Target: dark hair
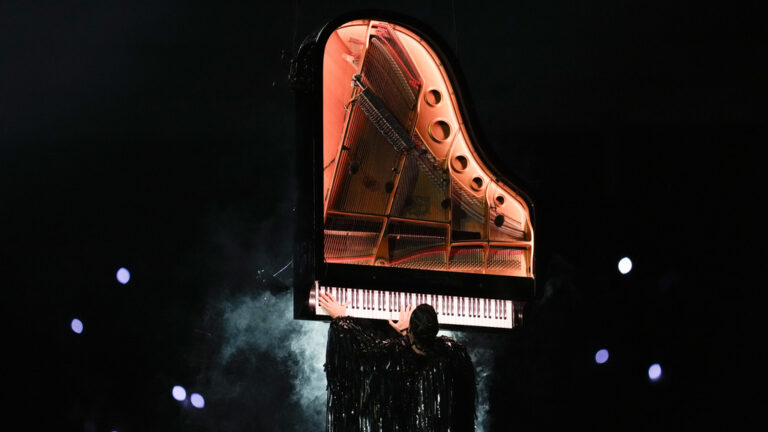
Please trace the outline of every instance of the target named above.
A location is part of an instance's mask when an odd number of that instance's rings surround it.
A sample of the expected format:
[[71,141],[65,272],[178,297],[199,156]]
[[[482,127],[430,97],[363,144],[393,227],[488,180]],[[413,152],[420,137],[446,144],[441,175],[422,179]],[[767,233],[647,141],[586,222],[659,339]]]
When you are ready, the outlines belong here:
[[428,349],[432,347],[435,341],[436,336],[438,332],[438,324],[437,315],[433,307],[427,304],[422,304],[413,309],[410,319],[410,330],[414,338],[414,344],[418,347]]

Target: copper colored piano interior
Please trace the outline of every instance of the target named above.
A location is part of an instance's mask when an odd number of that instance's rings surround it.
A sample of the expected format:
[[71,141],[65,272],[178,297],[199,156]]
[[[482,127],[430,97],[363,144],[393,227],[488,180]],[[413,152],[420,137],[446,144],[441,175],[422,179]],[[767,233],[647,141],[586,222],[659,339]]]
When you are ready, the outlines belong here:
[[[498,174],[490,171],[470,142],[469,125],[464,123],[452,84],[444,65],[422,37],[408,29],[378,21],[358,20],[340,26],[327,41],[323,60],[323,145],[322,164],[324,216],[324,258],[325,262],[533,277],[527,259],[533,254],[532,228],[528,222],[527,206],[513,191],[496,179]],[[369,104],[357,103],[365,90],[370,97],[363,98]],[[359,86],[349,86],[356,75],[360,75]],[[511,254],[510,250],[527,252]],[[515,235],[505,234],[513,229]]]
[[451,130],[450,125],[446,122],[442,120],[438,120],[430,125],[429,130],[429,134],[432,139],[438,142],[442,142],[446,140],[450,137]]
[[462,172],[467,168],[468,164],[468,160],[465,156],[461,155],[459,155],[454,158],[453,157],[452,165],[453,169],[458,172]]
[[438,90],[432,89],[426,92],[424,98],[427,104],[431,106],[436,106],[440,103],[442,99],[442,95],[441,94]]
[[474,190],[478,191],[482,188],[483,184],[483,179],[480,177],[474,177],[471,182],[471,186]]

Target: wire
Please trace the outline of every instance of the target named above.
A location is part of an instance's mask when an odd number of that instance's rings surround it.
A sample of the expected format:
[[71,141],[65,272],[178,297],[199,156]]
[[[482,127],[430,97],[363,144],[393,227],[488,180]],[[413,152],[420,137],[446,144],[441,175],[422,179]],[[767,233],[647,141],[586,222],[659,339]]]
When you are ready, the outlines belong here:
[[273,275],[273,277],[275,277],[282,272],[289,266],[293,263],[293,259],[291,259],[285,266]]

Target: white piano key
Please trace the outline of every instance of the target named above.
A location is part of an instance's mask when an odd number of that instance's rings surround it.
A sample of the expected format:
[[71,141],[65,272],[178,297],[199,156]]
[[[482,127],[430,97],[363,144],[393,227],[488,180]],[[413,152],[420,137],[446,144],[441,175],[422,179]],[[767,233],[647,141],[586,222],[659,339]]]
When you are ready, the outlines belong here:
[[[342,305],[349,301],[347,312],[348,316],[371,319],[398,320],[400,308],[409,305],[415,307],[424,303],[429,304],[435,309],[440,324],[510,328],[514,326],[514,303],[509,300],[504,300],[428,294],[395,292],[334,287],[326,287],[318,286],[316,298],[323,293],[331,294]],[[328,316],[327,312],[315,301],[315,311],[317,315]]]

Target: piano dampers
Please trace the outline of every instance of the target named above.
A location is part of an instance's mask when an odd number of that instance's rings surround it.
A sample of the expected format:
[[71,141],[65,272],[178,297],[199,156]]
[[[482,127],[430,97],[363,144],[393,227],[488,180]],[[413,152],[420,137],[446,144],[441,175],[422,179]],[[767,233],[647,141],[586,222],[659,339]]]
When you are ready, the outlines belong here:
[[327,218],[324,232],[325,256],[325,261],[330,262],[372,265],[378,240],[383,226],[383,220],[345,215],[329,214]]
[[483,246],[469,246],[465,247],[451,247],[449,269],[453,271],[477,273],[483,273],[485,265],[485,251]]
[[429,270],[447,270],[447,247],[448,225],[434,224],[426,224],[398,221],[391,221],[388,227],[386,235],[390,266]]
[[511,276],[527,276],[527,252],[525,248],[503,247],[490,247],[489,252],[488,263],[486,273]]

